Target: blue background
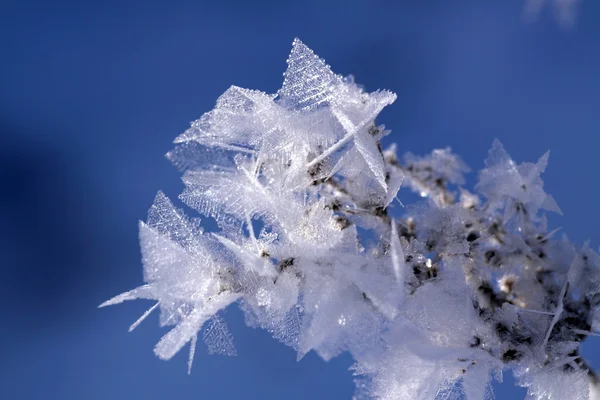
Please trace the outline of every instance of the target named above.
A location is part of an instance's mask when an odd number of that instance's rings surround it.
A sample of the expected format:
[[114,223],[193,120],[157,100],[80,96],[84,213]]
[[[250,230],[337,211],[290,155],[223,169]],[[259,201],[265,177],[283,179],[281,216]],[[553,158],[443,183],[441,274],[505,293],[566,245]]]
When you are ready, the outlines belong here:
[[[347,355],[325,364],[313,353],[297,364],[293,351],[271,339],[267,333],[244,327],[240,312],[233,308],[225,313],[238,348],[239,357],[208,356],[200,344],[191,377],[186,374],[186,351],[166,363],[155,358],[151,350],[161,335],[155,314],[130,335],[126,329],[149,305],[142,301],[105,309],[96,308],[102,301],[143,282],[136,228],[160,188],[173,198],[183,189],[177,172],[163,157],[175,136],[214,105],[216,98],[232,84],[274,92],[279,88],[292,40],[296,35],[342,74],[352,74],[370,90],[388,88],[398,93],[398,100],[377,119],[394,131],[386,143],[397,142],[400,150],[422,154],[436,147],[451,146],[474,169],[481,168],[493,138],[499,138],[516,161],[535,161],[546,149],[552,149],[548,171],[544,176],[547,190],[553,194],[566,216],[550,218],[578,244],[590,238],[595,249],[599,243],[598,166],[600,91],[600,1],[584,0],[576,27],[561,30],[548,9],[535,24],[522,23],[522,0],[306,1],[133,2],[129,1],[3,1],[0,13],[0,399],[215,399],[350,399],[354,389]],[[600,352],[590,340],[583,353],[600,368]],[[511,398],[524,391],[497,384],[500,399]]]

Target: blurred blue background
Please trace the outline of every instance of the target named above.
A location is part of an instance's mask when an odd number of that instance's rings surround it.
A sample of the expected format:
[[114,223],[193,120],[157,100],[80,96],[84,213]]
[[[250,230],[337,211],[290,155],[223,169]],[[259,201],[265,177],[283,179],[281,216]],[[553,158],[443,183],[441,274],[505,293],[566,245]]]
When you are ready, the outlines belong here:
[[[351,399],[353,386],[348,355],[325,364],[313,353],[297,364],[294,352],[270,338],[267,333],[245,327],[240,312],[232,308],[225,313],[238,349],[239,357],[208,356],[200,344],[191,377],[186,374],[186,351],[166,363],[155,358],[151,349],[162,334],[155,314],[130,335],[126,329],[149,305],[141,301],[106,309],[95,308],[103,301],[143,282],[136,228],[160,188],[175,200],[182,187],[177,171],[163,157],[174,139],[191,121],[212,108],[217,97],[232,84],[274,92],[279,88],[292,40],[297,35],[340,74],[351,74],[370,91],[383,87],[397,92],[398,100],[377,119],[394,131],[386,143],[397,142],[400,150],[422,154],[436,147],[451,146],[474,169],[481,168],[493,138],[499,138],[516,161],[535,161],[547,148],[552,150],[545,182],[566,215],[550,219],[579,244],[590,238],[595,249],[600,244],[597,170],[600,126],[600,1],[584,0],[576,26],[561,30],[548,8],[534,25],[521,21],[522,1],[446,0],[366,1],[155,1],[3,1],[0,13],[0,257],[0,399],[331,399]],[[583,351],[593,366],[600,367],[600,351],[591,340]],[[525,392],[496,384],[499,399],[519,398]]]

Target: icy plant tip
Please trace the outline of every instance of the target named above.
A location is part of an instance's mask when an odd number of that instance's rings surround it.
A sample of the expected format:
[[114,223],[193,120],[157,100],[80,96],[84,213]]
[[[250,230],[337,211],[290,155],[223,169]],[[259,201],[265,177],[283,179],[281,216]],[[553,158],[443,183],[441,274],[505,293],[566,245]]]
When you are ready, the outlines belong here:
[[[189,218],[159,191],[146,221],[139,224],[145,284],[105,302],[102,307],[134,299],[149,299],[155,303],[131,326],[132,330],[155,309],[160,310],[160,324],[174,326],[153,349],[160,359],[169,359],[189,343],[189,369],[200,334],[210,353],[235,354],[233,341],[219,312],[233,303],[240,305],[250,326],[265,328],[277,339],[293,348],[301,359],[311,349],[327,360],[347,350],[354,358],[358,398],[397,399],[482,399],[491,396],[490,379],[502,380],[502,369],[512,369],[518,384],[527,388],[529,399],[587,400],[597,380],[579,354],[579,344],[597,329],[600,298],[600,256],[586,245],[579,247],[549,231],[543,211],[561,212],[552,197],[544,191],[541,175],[547,165],[548,153],[534,163],[515,163],[497,140],[492,146],[473,193],[464,188],[463,174],[470,169],[448,149],[439,149],[421,158],[409,153],[398,159],[394,145],[384,150],[379,141],[390,132],[374,120],[397,96],[386,90],[367,92],[351,78],[334,74],[323,60],[296,38],[289,57],[282,87],[275,95],[233,86],[218,99],[215,108],[192,123],[190,128],[175,139],[176,146],[166,157],[183,172],[184,190],[179,199],[218,225],[217,232],[204,233],[198,218]],[[422,202],[391,215],[401,184],[423,196]]]

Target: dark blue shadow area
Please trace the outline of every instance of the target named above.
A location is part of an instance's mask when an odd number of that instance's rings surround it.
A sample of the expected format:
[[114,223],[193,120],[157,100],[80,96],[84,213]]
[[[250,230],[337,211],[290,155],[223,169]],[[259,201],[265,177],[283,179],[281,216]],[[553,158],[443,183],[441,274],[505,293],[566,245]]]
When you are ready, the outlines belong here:
[[[98,310],[97,304],[143,282],[136,228],[160,188],[174,200],[182,188],[178,172],[163,158],[175,136],[203,113],[213,108],[216,98],[232,84],[273,92],[278,90],[293,37],[299,37],[339,73],[353,75],[370,90],[388,88],[399,94],[396,103],[384,111],[378,121],[394,131],[386,143],[397,142],[399,150],[425,154],[435,147],[451,146],[474,169],[481,168],[493,138],[499,138],[516,161],[535,161],[547,148],[552,150],[545,182],[566,216],[550,219],[579,244],[590,238],[593,247],[600,245],[597,172],[600,97],[599,2],[584,0],[576,27],[563,31],[547,11],[535,25],[521,22],[522,1],[447,0],[258,2],[232,1],[210,2],[57,1],[4,1],[0,15],[0,183],[0,318],[0,399],[256,399],[350,399],[354,389],[347,355],[325,364],[312,353],[297,364],[294,353],[262,332],[245,327],[240,311],[232,309],[226,313],[238,349],[239,357],[208,356],[200,345],[191,377],[186,374],[186,354],[180,354],[167,364],[155,358],[151,350],[162,333],[154,316],[129,335],[126,328],[146,309],[142,302]],[[583,348],[591,364],[600,368],[600,351],[593,340]],[[502,385],[498,399],[511,399],[523,392]]]

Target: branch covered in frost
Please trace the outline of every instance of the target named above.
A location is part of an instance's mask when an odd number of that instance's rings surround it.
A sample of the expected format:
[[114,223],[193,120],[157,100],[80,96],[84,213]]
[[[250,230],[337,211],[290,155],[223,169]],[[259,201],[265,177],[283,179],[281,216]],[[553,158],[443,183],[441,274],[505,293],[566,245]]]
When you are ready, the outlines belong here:
[[[354,356],[358,396],[388,399],[466,398],[476,400],[490,397],[490,379],[502,379],[502,369],[511,368],[532,399],[589,399],[588,382],[598,382],[579,354],[579,344],[598,329],[598,305],[600,301],[600,256],[586,245],[579,247],[549,231],[543,211],[561,212],[553,198],[545,192],[541,176],[548,162],[548,152],[535,163],[514,163],[498,140],[494,142],[473,193],[464,188],[467,165],[449,149],[439,149],[426,156],[405,155],[399,159],[393,145],[383,151],[380,141],[390,132],[374,121],[382,109],[393,102],[397,96],[389,91],[367,92],[350,77],[340,77],[298,39],[294,41],[282,87],[275,95],[232,86],[217,101],[216,106],[175,139],[176,147],[166,155],[183,173],[184,190],[179,199],[219,225],[218,232],[204,233],[198,219],[190,219],[159,191],[145,223],[139,222],[145,284],[105,302],[103,306],[134,299],[151,299],[155,303],[131,326],[132,330],[155,309],[160,309],[160,324],[174,326],[155,346],[156,356],[167,360],[190,342],[190,369],[199,333],[212,353],[235,354],[234,343],[219,312],[233,303],[240,305],[250,326],[267,329],[277,339],[296,350],[300,359],[312,349],[326,360],[346,351]],[[423,197],[423,202],[405,207],[404,214],[391,213],[402,183]]]

